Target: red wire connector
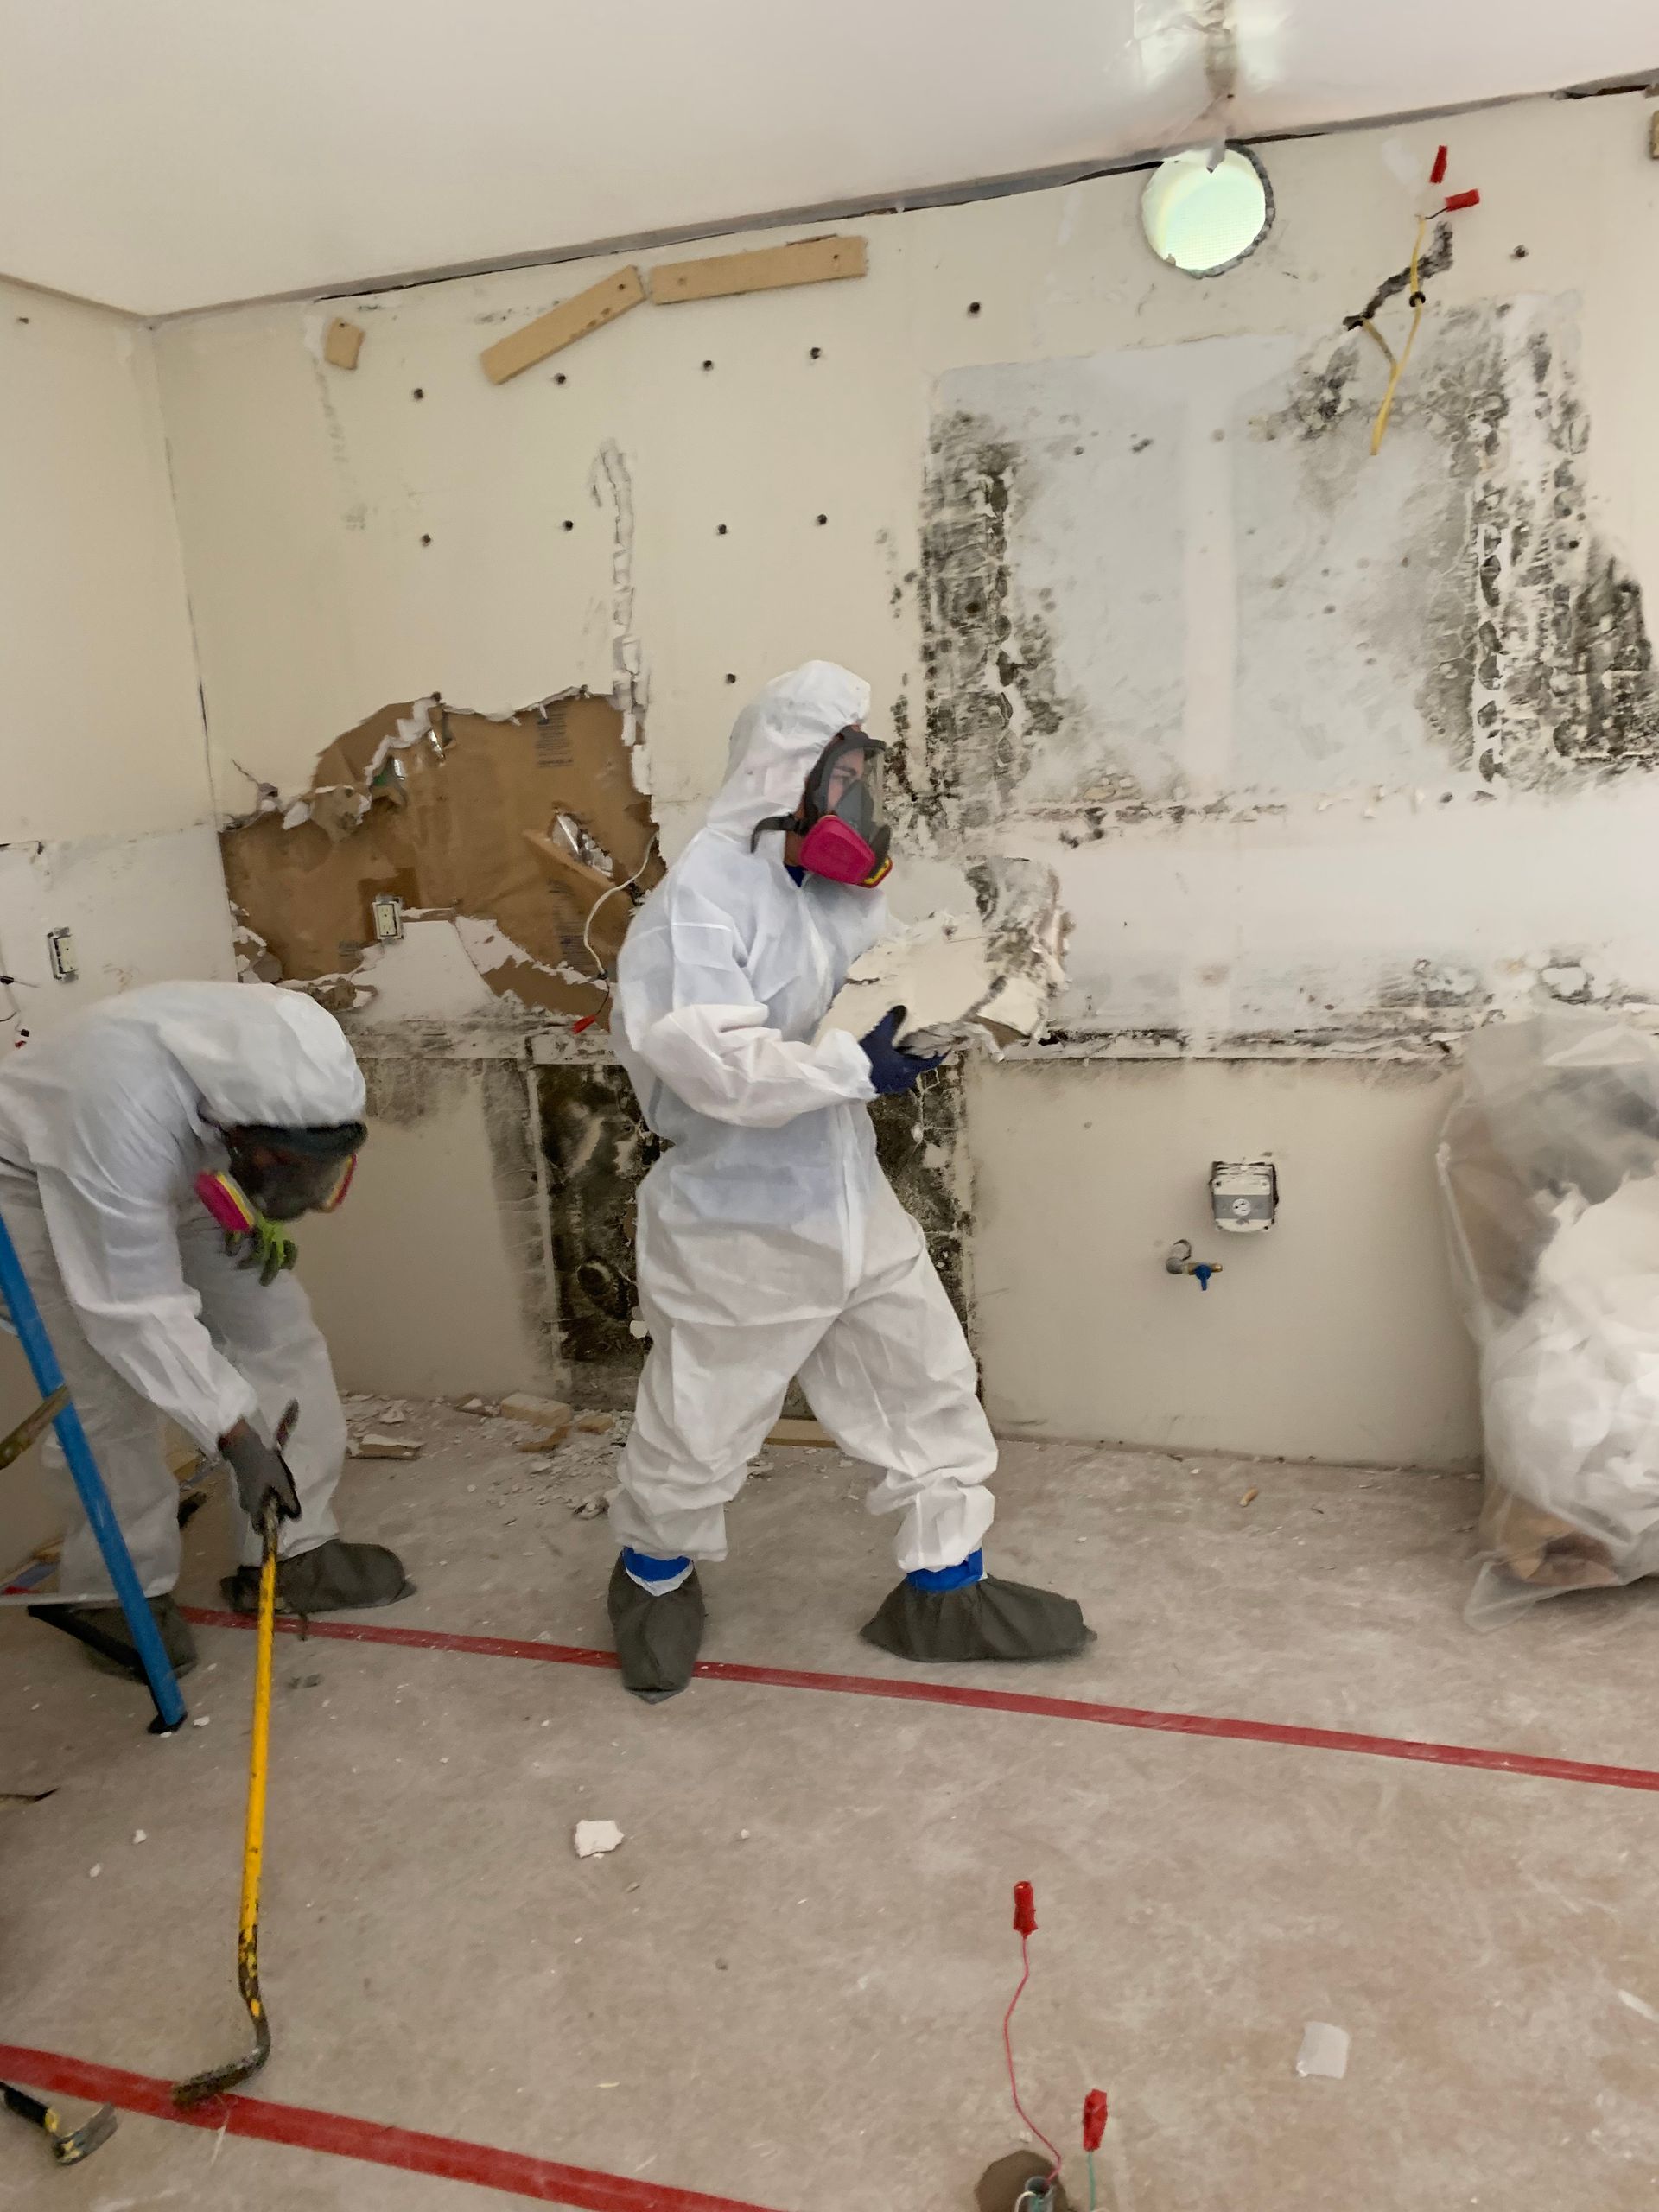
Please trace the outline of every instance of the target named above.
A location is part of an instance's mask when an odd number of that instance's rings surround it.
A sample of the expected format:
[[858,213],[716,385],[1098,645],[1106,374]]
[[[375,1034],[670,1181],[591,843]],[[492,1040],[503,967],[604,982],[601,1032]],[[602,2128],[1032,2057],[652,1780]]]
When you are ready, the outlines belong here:
[[1429,181],[1431,184],[1439,184],[1443,181],[1446,173],[1448,160],[1448,148],[1443,144],[1438,147],[1434,162],[1430,173]]
[[1014,1928],[1021,1941],[1022,1975],[1003,2019],[1003,2039],[1011,2093],[1014,2107],[1022,2123],[1044,2149],[1052,2162],[1047,2181],[1051,2185],[1059,2173],[1063,2160],[1058,2147],[1047,2138],[1027,2113],[1020,2100],[1011,2037],[1012,2019],[1030,1979],[1029,1938],[1037,1929],[1033,1885],[1023,1881],[1014,1885]]
[[1456,212],[1479,205],[1481,196],[1478,189],[1472,188],[1447,196],[1443,205],[1443,213]]
[[1108,2120],[1108,2098],[1103,2089],[1093,2088],[1086,2094],[1083,2112],[1083,2149],[1091,2154],[1101,2147]]

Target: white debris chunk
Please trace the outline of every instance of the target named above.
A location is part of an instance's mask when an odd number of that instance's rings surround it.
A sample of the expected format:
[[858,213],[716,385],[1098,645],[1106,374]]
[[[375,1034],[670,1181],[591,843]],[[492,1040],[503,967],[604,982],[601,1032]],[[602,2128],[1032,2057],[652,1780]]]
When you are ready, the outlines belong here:
[[132,1840],[135,1845],[143,1844],[147,1839],[147,1832],[141,1828],[135,1831]]
[[1620,2002],[1640,2017],[1651,2023],[1659,2024],[1659,2010],[1631,1992],[1621,1988],[1617,1993]]
[[1295,2072],[1301,2076],[1341,2080],[1346,2074],[1350,2048],[1350,2036],[1344,2028],[1322,2022],[1306,2023],[1301,2046],[1295,2063]]
[[349,1457],[357,1459],[412,1460],[420,1455],[423,1447],[419,1442],[372,1433],[353,1440],[349,1447]]
[[623,1833],[615,1822],[608,1821],[582,1821],[575,1825],[573,1845],[579,1859],[613,1853],[623,1842]]

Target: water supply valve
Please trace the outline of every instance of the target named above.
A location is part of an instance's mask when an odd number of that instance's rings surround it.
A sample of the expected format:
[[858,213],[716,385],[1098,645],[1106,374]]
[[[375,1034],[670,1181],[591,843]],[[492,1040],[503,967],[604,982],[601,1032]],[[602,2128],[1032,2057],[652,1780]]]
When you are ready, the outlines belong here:
[[1222,1264],[1194,1260],[1191,1242],[1182,1238],[1172,1245],[1165,1261],[1166,1271],[1174,1276],[1191,1276],[1198,1281],[1201,1290],[1207,1290],[1210,1280],[1223,1270]]

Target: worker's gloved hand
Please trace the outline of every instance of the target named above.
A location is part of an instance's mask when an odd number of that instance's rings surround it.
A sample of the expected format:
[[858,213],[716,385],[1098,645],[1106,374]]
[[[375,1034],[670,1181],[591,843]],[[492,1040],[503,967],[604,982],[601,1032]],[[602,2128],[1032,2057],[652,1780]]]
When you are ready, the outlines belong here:
[[943,1065],[943,1057],[920,1057],[901,1051],[895,1039],[906,1014],[906,1008],[897,1005],[859,1041],[869,1064],[870,1078],[877,1096],[898,1095],[912,1090],[921,1076]]
[[302,1510],[292,1477],[280,1452],[263,1441],[246,1421],[240,1421],[219,1442],[220,1452],[232,1469],[239,1501],[249,1519],[258,1525],[266,1496],[274,1496],[279,1518],[297,1519]]
[[261,1287],[269,1287],[282,1272],[294,1268],[297,1256],[297,1243],[281,1224],[259,1216],[251,1230],[226,1234],[224,1249],[231,1255],[241,1251],[238,1265],[243,1270],[258,1268]]

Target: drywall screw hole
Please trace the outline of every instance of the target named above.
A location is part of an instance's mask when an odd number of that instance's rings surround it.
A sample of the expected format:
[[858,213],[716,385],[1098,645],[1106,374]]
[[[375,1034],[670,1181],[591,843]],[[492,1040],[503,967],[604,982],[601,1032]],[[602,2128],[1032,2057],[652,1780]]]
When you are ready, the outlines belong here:
[[555,373],[554,380],[556,385],[563,385],[567,381],[566,374],[563,372]]
[[712,359],[705,359],[701,365],[703,371],[707,372],[712,370],[715,365]]
[[563,528],[566,532],[574,531],[574,520],[567,518],[563,522]]
[[421,537],[420,542],[423,546],[428,546],[433,542],[429,534],[423,534]]
[[415,387],[413,391],[412,396],[415,400],[419,401],[424,398],[424,390],[421,387]]
[[976,300],[969,302],[967,310],[969,315],[978,315],[982,310],[982,303]]
[[728,526],[723,523],[716,526],[716,535],[728,535]]
[[827,514],[820,512],[816,518],[817,524],[820,526],[826,525],[829,519]]
[[822,347],[815,346],[810,350],[810,359],[816,360],[822,357]]
[[727,672],[724,680],[728,685],[734,685],[738,678],[734,672]]

